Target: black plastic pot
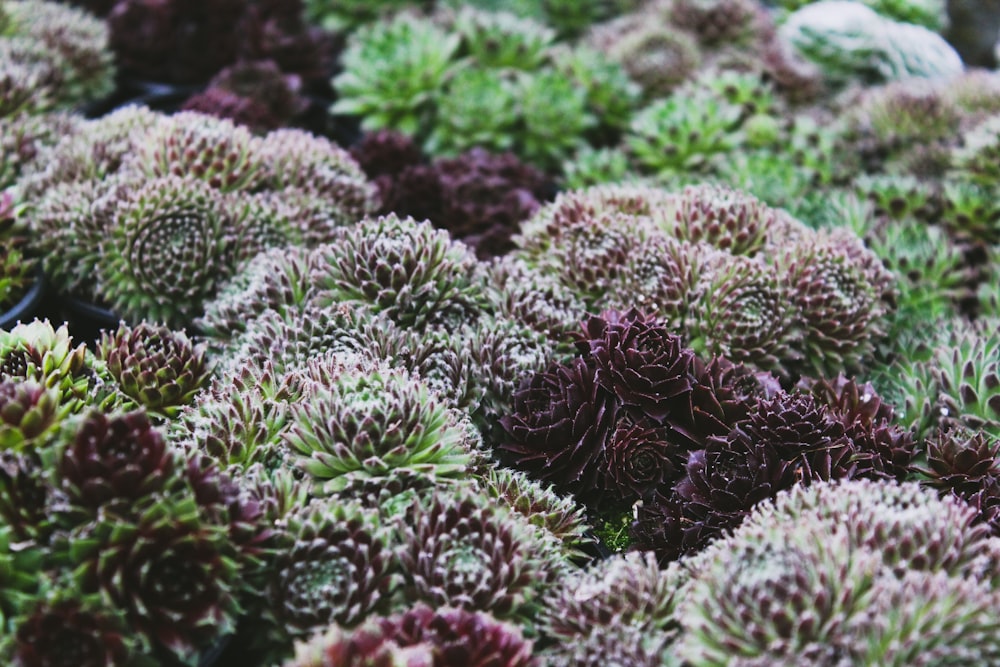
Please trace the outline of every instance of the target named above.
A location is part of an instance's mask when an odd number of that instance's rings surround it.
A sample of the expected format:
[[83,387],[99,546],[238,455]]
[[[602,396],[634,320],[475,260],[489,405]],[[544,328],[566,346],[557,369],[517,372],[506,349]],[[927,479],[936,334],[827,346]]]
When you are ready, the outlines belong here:
[[27,292],[12,308],[0,314],[0,329],[8,330],[20,322],[29,322],[34,319],[45,296],[46,284],[44,273],[39,270],[35,281]]

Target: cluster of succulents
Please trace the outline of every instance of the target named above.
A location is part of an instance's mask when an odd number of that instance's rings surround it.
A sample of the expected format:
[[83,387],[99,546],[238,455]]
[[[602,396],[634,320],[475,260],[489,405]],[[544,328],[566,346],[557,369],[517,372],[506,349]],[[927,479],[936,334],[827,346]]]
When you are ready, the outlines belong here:
[[556,43],[556,32],[544,24],[505,11],[490,11],[467,6],[455,11],[446,8],[427,16],[407,11],[359,28],[349,36],[342,58],[343,71],[332,80],[338,97],[332,111],[361,116],[363,130],[394,129],[414,137],[430,154],[455,155],[476,146],[495,151],[511,150],[523,159],[544,169],[554,169],[585,141],[585,136],[619,132],[636,98],[637,89],[622,69],[585,50]]
[[454,157],[437,159],[430,162],[410,137],[393,131],[383,130],[369,134],[351,148],[351,153],[369,178],[375,183],[382,203],[380,213],[426,219],[474,249],[480,259],[507,254],[513,247],[512,237],[519,229],[520,223],[532,216],[551,193],[551,182],[542,172],[522,162],[511,153],[492,153],[480,148],[474,148]]
[[191,111],[168,117],[140,107],[127,107],[100,119],[86,122],[46,150],[17,186],[28,197],[26,216],[44,259],[45,269],[62,291],[107,307],[133,323],[143,319],[178,326],[192,323],[221,285],[245,261],[267,248],[317,244],[332,238],[338,228],[355,222],[375,207],[374,190],[347,151],[322,138],[297,130],[280,129],[256,138],[245,127]]
[[111,54],[107,27],[97,18],[82,10],[43,0],[6,0],[0,8],[0,118],[58,108],[74,108],[103,97],[113,91],[115,68]]
[[[942,6],[930,0],[758,4],[755,0],[382,0],[375,2],[312,0],[78,0],[105,18],[126,91],[135,77],[199,86],[173,116],[128,104],[89,120],[65,111],[107,91],[110,64],[81,12],[35,0],[0,0],[0,51],[18,56],[0,86],[0,307],[42,268],[58,299],[81,299],[123,318],[85,345],[73,322],[38,320],[0,329],[0,663],[15,665],[160,665],[526,667],[1000,664],[1000,397],[1000,168],[1000,78],[994,71],[959,72],[953,52],[937,40]],[[334,105],[325,125],[359,122],[366,133],[346,146],[287,125],[307,110]],[[61,74],[24,92],[56,51]]]

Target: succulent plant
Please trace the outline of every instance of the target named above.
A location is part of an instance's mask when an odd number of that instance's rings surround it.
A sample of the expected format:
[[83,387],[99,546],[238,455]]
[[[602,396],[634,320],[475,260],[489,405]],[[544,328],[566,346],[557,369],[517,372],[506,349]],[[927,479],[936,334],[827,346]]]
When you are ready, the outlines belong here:
[[24,114],[32,114],[50,109],[53,103],[48,99],[55,75],[50,66],[42,60],[45,55],[43,49],[31,43],[12,43],[7,40],[0,43],[0,54],[4,60],[4,66],[0,73],[0,118],[9,118]]
[[956,169],[973,182],[988,187],[994,186],[1000,173],[994,164],[996,153],[998,149],[997,136],[1000,131],[1000,116],[990,116],[965,134],[963,145],[954,151],[953,158]]
[[[55,117],[49,121],[56,125],[57,136],[47,139],[40,148],[35,150],[36,158],[28,164],[19,187],[27,197],[44,196],[48,199],[56,199],[47,195],[49,190],[64,184],[102,181],[117,173],[133,151],[133,137],[142,134],[159,122],[160,116],[144,106],[127,105],[98,119],[80,121],[59,131],[58,125],[62,122]],[[29,127],[26,132],[30,134],[38,131]]]
[[597,119],[598,125],[594,133],[596,139],[611,137],[627,126],[633,112],[639,103],[641,88],[629,75],[623,66],[617,62],[607,59],[600,51],[580,46],[553,51],[553,64],[556,69],[568,75],[587,92],[587,106]]
[[154,325],[144,321],[133,327],[122,323],[116,332],[103,332],[98,348],[99,355],[125,394],[152,413],[167,417],[174,417],[180,408],[192,401],[196,393],[202,389],[211,377],[206,347],[194,343],[182,332],[174,331],[167,327]]
[[894,278],[856,236],[843,229],[828,233],[821,233],[812,241],[791,246],[782,260],[788,292],[801,318],[802,327],[797,334],[802,336],[801,349],[805,356],[804,366],[820,376],[832,375],[845,368],[857,368],[871,352],[873,342],[883,335],[885,317],[889,310],[889,299],[893,289]]
[[1000,427],[994,407],[1000,399],[996,397],[996,379],[1000,339],[986,322],[965,331],[958,330],[947,343],[934,350],[933,371],[939,393],[936,401],[942,410],[942,422],[960,424],[995,435],[1000,435]]
[[860,112],[867,130],[871,132],[878,143],[887,150],[891,151],[909,147],[911,144],[929,142],[948,138],[958,130],[960,118],[959,112],[945,95],[942,86],[932,81],[894,82],[873,90],[864,100]]
[[367,665],[419,664],[431,667],[529,667],[535,664],[532,655],[532,642],[524,637],[517,625],[497,620],[491,614],[450,608],[434,608],[422,603],[387,618],[374,618],[359,628],[348,632],[335,625],[306,643],[297,645],[295,658],[286,663],[285,667],[326,667],[333,664],[348,667],[360,667]]
[[581,144],[583,133],[595,123],[595,119],[587,108],[586,91],[580,89],[571,77],[553,69],[522,75],[515,90],[520,104],[522,131],[517,143],[516,152],[528,162],[544,169],[556,168]]
[[462,37],[461,51],[475,63],[481,67],[492,69],[515,69],[529,71],[537,70],[546,58],[548,50],[555,38],[555,31],[535,21],[505,11],[487,12],[466,5],[455,15],[453,30]]
[[459,70],[449,78],[447,85],[436,97],[436,114],[434,128],[424,145],[425,150],[431,155],[453,155],[477,146],[494,151],[509,150],[512,146],[518,114],[516,89],[512,80],[500,70],[471,67]]
[[242,265],[226,284],[220,288],[216,296],[205,304],[205,314],[195,322],[200,331],[224,345],[249,328],[254,320],[268,310],[283,314],[306,304],[313,291],[307,279],[314,265],[314,257],[308,250],[298,247],[272,249],[260,253]]
[[46,466],[42,462],[42,452],[32,451],[21,453],[5,450],[0,453],[0,520],[10,540],[19,543],[31,541],[40,544],[47,544],[53,531],[62,519],[52,510],[63,498],[54,486]]
[[740,531],[725,540],[730,551],[714,550],[703,559],[703,568],[694,576],[676,613],[684,627],[675,650],[681,659],[695,666],[726,665],[733,654],[746,660],[758,659],[760,664],[835,664],[838,657],[850,653],[852,637],[845,629],[862,616],[873,601],[874,576],[879,567],[876,555],[852,548],[845,530],[835,528],[824,533],[822,538],[808,527],[798,530]]
[[[996,600],[995,589],[967,579],[957,579],[944,573],[909,572],[900,579],[882,579],[877,582],[868,619],[861,620],[857,634],[865,640],[858,659],[866,662],[895,666],[952,662],[987,663],[1000,658],[1000,646],[996,641],[997,626],[989,611]],[[871,620],[876,619],[890,619],[884,626]]]
[[8,659],[18,667],[43,664],[58,667],[73,665],[92,667],[117,667],[138,656],[121,613],[110,607],[96,595],[81,595],[66,584],[61,588],[48,592],[44,598],[25,610],[10,641]]
[[429,477],[434,480],[461,476],[472,461],[468,434],[432,393],[406,373],[363,363],[359,368],[346,370],[330,387],[316,390],[308,402],[293,405],[289,417],[289,429],[284,438],[290,448],[297,454],[299,466],[314,479],[314,490],[318,493],[352,491],[367,484],[395,478]]
[[640,86],[644,98],[648,101],[667,96],[701,66],[702,55],[695,39],[689,34],[657,20],[639,16],[626,16],[593,27],[588,34],[586,43],[621,65],[630,78]]
[[960,427],[945,430],[941,429],[926,441],[926,464],[914,468],[926,478],[926,483],[943,492],[951,491],[960,497],[970,497],[989,485],[991,479],[1000,476],[1000,463],[997,458],[1000,453],[1000,441],[985,432]]
[[603,458],[609,436],[617,417],[617,402],[614,395],[596,382],[596,369],[583,358],[579,357],[566,364],[558,364],[532,376],[514,395],[514,411],[500,420],[510,440],[501,446],[516,461],[518,468],[529,471],[544,481],[553,483],[559,490],[576,491],[594,488],[603,465]]
[[70,406],[62,403],[59,387],[48,388],[31,380],[26,381],[4,378],[0,383],[0,450],[22,451],[29,447],[35,447],[45,444],[45,437],[51,433],[67,415]]
[[162,116],[148,129],[132,139],[134,150],[123,166],[142,172],[149,178],[162,178],[169,175],[202,180],[216,190],[227,192],[245,189],[254,182],[261,167],[259,149],[249,130],[230,121],[195,112],[183,112],[170,116]]
[[678,0],[671,5],[670,18],[675,25],[696,35],[700,43],[707,46],[718,45],[722,43],[735,43],[746,42],[754,36],[755,26],[758,16],[758,8],[754,3],[747,0]]
[[962,62],[956,51],[937,34],[921,26],[897,22],[881,17],[873,10],[858,2],[847,3],[842,0],[827,0],[807,5],[790,15],[778,31],[779,37],[792,45],[801,56],[817,64],[832,83],[843,84],[854,78],[878,82],[916,77],[929,78],[950,76],[962,72]]
[[83,343],[74,347],[72,338],[65,324],[56,329],[47,321],[36,320],[29,323],[19,323],[8,331],[0,330],[0,374],[7,380],[25,380],[37,383],[48,389],[57,389],[65,402],[84,398],[89,388],[87,373],[89,369],[86,347]]
[[637,161],[646,171],[664,176],[677,172],[706,169],[717,155],[728,152],[736,146],[739,140],[736,131],[741,109],[713,95],[703,95],[689,96],[674,95],[654,102],[635,114],[626,139],[627,145]]
[[100,276],[100,292],[115,312],[126,318],[136,320],[145,318],[171,325],[183,325],[201,314],[206,301],[212,297],[220,284],[233,270],[233,239],[230,232],[230,211],[220,194],[203,182],[177,176],[166,176],[148,180],[142,185],[125,193],[117,203],[106,242],[101,245]]
[[286,529],[291,543],[278,557],[272,573],[269,593],[277,620],[285,634],[299,638],[306,637],[334,623],[351,628],[379,611],[386,611],[395,585],[394,564],[386,530],[380,526],[374,513],[350,504],[316,501],[289,515]]
[[880,397],[870,382],[862,383],[839,374],[834,380],[823,380],[812,383],[809,389],[818,398],[826,402],[834,416],[844,425],[846,434],[856,449],[855,460],[857,464],[855,475],[859,477],[895,479],[901,481],[907,478],[917,451],[917,443],[911,432],[894,423],[895,409]]
[[536,613],[538,600],[563,572],[566,562],[552,537],[478,491],[456,488],[432,492],[411,505],[402,521],[397,524],[400,546],[398,554],[404,594],[410,600],[491,613],[497,617],[529,622]]
[[561,541],[570,550],[577,548],[587,541],[586,532],[587,528],[583,508],[572,499],[560,495],[550,487],[530,479],[525,473],[508,468],[496,467],[489,470],[480,483],[485,493],[504,503],[512,510],[525,518],[532,524],[545,530]]
[[141,411],[123,414],[109,418],[99,411],[91,411],[76,423],[58,464],[58,474],[63,488],[72,502],[93,512],[106,505],[112,507],[125,507],[150,497],[167,486],[175,476],[178,464],[175,454],[161,432],[153,427],[147,415]]
[[722,356],[735,362],[745,362],[762,369],[781,371],[783,360],[794,358],[797,344],[793,321],[794,307],[775,266],[755,258],[719,255],[704,262],[702,274],[691,295],[686,327],[691,347],[703,357]]
[[540,652],[541,663],[549,667],[599,667],[606,664],[620,665],[630,667],[675,667],[681,663],[677,661],[670,647],[674,636],[670,633],[650,630],[640,624],[619,624],[606,628],[596,628],[584,635],[573,637],[571,641],[562,641]]
[[176,419],[168,426],[177,446],[199,452],[213,458],[224,470],[236,465],[245,471],[259,463],[268,472],[284,467],[290,454],[282,442],[281,435],[287,425],[290,403],[301,395],[286,378],[277,377],[271,364],[264,362],[260,368],[251,363],[223,381],[217,378],[202,392],[196,396],[193,403],[179,412]]
[[626,554],[616,554],[566,578],[548,594],[543,616],[545,634],[568,644],[575,643],[596,632],[612,632],[616,626],[640,628],[649,634],[675,631],[679,623],[673,613],[682,596],[682,588],[686,577],[683,570],[675,565],[662,570],[651,552],[631,552]]
[[326,214],[341,225],[354,224],[377,207],[373,186],[369,183],[358,165],[348,152],[324,137],[313,135],[303,130],[286,128],[272,131],[261,140],[259,146],[262,169],[258,177],[257,188],[287,195],[290,189],[297,189],[326,201]]
[[571,289],[563,285],[556,277],[531,268],[523,259],[507,255],[492,264],[490,270],[491,281],[500,292],[499,301],[499,315],[509,318],[542,334],[559,348],[571,352],[571,333],[575,333],[586,312],[586,305]]
[[580,147],[574,155],[562,165],[563,177],[563,184],[567,190],[584,189],[595,185],[621,183],[629,179],[629,156],[621,149],[616,147],[595,149],[587,145]]
[[104,23],[87,12],[58,3],[33,0],[8,0],[4,6],[5,19],[0,42],[16,42],[33,47],[40,64],[51,71],[48,81],[39,81],[55,104],[66,107],[74,106],[101,98],[112,91],[115,68],[108,46],[108,31]]
[[8,526],[0,524],[0,581],[3,585],[0,589],[0,629],[3,629],[5,637],[12,631],[12,619],[17,616],[37,599],[40,575],[44,564],[44,552],[33,542],[19,542],[17,534]]
[[755,256],[767,241],[771,228],[777,224],[774,211],[751,195],[731,188],[708,185],[686,187],[680,195],[676,210],[676,220],[666,222],[673,236],[692,243],[706,243],[735,255]]
[[73,534],[72,564],[82,590],[87,593],[101,593],[112,604],[123,611],[129,626],[146,647],[163,651],[186,664],[194,664],[199,652],[232,629],[238,610],[232,589],[239,573],[226,527],[202,521],[195,498],[159,498],[147,496],[143,501],[130,507],[126,517],[111,513],[95,522],[81,527]]
[[941,221],[943,225],[959,242],[993,244],[1000,236],[1000,208],[997,204],[990,186],[978,185],[967,180],[949,180],[944,183],[941,193],[942,212]]
[[29,195],[27,185],[24,181],[28,172],[38,168],[39,154],[47,150],[65,135],[74,133],[82,121],[78,115],[66,113],[43,113],[39,114],[21,114],[11,117],[0,117],[0,189],[8,189],[21,179],[18,185],[18,198]]
[[314,277],[319,289],[313,303],[320,305],[352,303],[365,305],[405,327],[421,328],[449,323],[459,324],[490,310],[483,279],[478,275],[475,258],[465,245],[451,241],[447,232],[436,230],[428,222],[418,223],[412,219],[390,215],[362,221],[357,227],[345,229],[338,242],[322,246],[317,250],[319,257]]
[[340,99],[332,108],[333,113],[355,114],[363,117],[362,126],[365,131],[391,127],[411,136],[421,131],[431,98],[444,82],[460,43],[460,35],[446,32],[427,20],[401,14],[391,21],[380,22],[364,27],[353,33],[342,56],[343,72],[332,81]]

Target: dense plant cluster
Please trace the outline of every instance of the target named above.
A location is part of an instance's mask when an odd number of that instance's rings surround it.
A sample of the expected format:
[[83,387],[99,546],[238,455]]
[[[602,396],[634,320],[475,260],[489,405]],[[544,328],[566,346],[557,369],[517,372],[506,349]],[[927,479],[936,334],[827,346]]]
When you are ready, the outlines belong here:
[[[104,19],[40,0],[0,0],[0,311],[33,293],[55,295],[0,329],[0,663],[14,666],[553,667],[779,665],[1000,665],[1000,296],[996,256],[1000,241],[1000,74],[966,70],[941,37],[943,5],[929,0],[784,1],[769,9],[752,0],[481,0],[469,1],[79,0]],[[168,110],[121,101],[167,83],[185,85]],[[104,308],[107,319],[88,336],[80,313]]]

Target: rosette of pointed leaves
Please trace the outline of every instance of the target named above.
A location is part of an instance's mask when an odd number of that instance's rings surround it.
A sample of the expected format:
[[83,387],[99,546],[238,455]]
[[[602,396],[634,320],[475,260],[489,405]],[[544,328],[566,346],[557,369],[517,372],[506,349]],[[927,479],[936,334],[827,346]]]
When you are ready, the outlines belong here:
[[641,87],[631,79],[623,66],[614,59],[609,59],[597,50],[578,45],[571,48],[553,49],[552,56],[554,67],[568,76],[587,93],[587,107],[597,119],[596,137],[613,136],[627,125],[632,114],[639,102]]
[[996,164],[1000,151],[1000,115],[995,115],[988,118],[964,134],[964,141],[961,147],[955,149],[953,155],[953,162],[957,170],[974,183],[989,187],[995,186],[1000,175],[1000,171]]
[[566,578],[547,595],[540,621],[546,635],[557,639],[562,643],[573,643],[595,633],[607,632],[618,626],[635,626],[651,634],[675,631],[678,623],[674,616],[674,611],[682,595],[682,586],[686,578],[684,570],[674,565],[661,570],[652,552],[632,552],[627,554],[616,554]]
[[755,258],[718,254],[704,262],[699,281],[692,291],[685,327],[692,349],[706,357],[718,355],[737,362],[745,362],[762,369],[786,371],[782,368],[783,362],[797,355],[793,352],[798,346],[794,320],[795,308],[782,280],[782,276],[774,265]]
[[114,311],[126,318],[136,320],[145,318],[171,325],[184,325],[202,313],[204,302],[213,296],[218,286],[232,271],[232,240],[229,235],[230,211],[222,197],[205,182],[171,175],[152,179],[124,194],[117,204],[108,237],[101,247],[101,262],[98,268],[101,281],[100,291]]
[[909,80],[905,82],[896,82],[873,90],[863,99],[858,120],[863,131],[870,132],[878,145],[885,151],[892,153],[909,148],[915,144],[946,140],[959,130],[960,111],[951,104],[942,87],[934,82]]
[[244,365],[234,374],[222,379],[216,379],[185,408],[178,413],[177,418],[170,423],[170,432],[179,447],[208,455],[224,469],[235,466],[246,471],[258,463],[269,471],[282,467],[290,454],[282,442],[281,435],[287,424],[289,403],[301,397],[289,377],[276,377],[272,363],[264,362],[262,366]]
[[429,667],[531,667],[536,664],[532,656],[532,642],[524,638],[519,626],[498,620],[491,614],[451,608],[435,609],[424,604],[419,604],[389,618],[374,618],[364,625],[352,631],[333,626],[307,643],[296,646],[296,658],[286,663],[284,667],[353,667],[401,665],[425,665]]
[[886,216],[896,220],[906,220],[912,218],[929,221],[933,217],[937,194],[928,184],[911,175],[872,175],[864,174],[855,179],[853,185],[857,193],[869,201],[876,216]]
[[217,344],[224,345],[247,330],[258,317],[268,310],[272,310],[282,315],[302,306],[311,298],[314,290],[308,278],[314,267],[315,255],[300,247],[270,249],[260,253],[242,265],[210,301],[206,302],[204,315],[196,320],[196,326]]
[[619,273],[609,286],[604,300],[597,302],[610,308],[632,306],[657,317],[660,321],[676,330],[683,330],[683,324],[687,319],[692,300],[704,267],[717,254],[706,246],[679,241],[665,235],[653,235],[640,245],[629,252]]
[[5,378],[0,381],[0,450],[11,450],[22,451],[28,447],[36,447],[45,444],[46,435],[53,431],[67,414],[70,407],[61,401],[61,394],[59,388],[47,388],[35,382]]
[[475,611],[486,611],[499,617],[528,622],[536,615],[538,601],[562,574],[567,564],[560,545],[551,535],[484,495],[476,488],[456,487],[435,490],[418,498],[397,524],[400,547],[397,555],[403,578],[403,592],[409,600],[426,602],[438,606],[452,606]]
[[836,664],[837,657],[849,654],[854,645],[846,627],[863,616],[873,600],[875,575],[879,568],[877,555],[853,548],[845,529],[837,527],[819,534],[807,526],[783,525],[784,530],[742,529],[724,541],[728,549],[713,548],[699,559],[699,567],[674,615],[684,625],[675,650],[685,663],[701,667],[728,665],[733,656],[739,656],[751,664]]
[[225,355],[218,359],[215,367],[217,376],[222,377],[233,375],[245,368],[259,368],[270,363],[274,372],[280,375],[308,364],[309,360],[321,355],[336,353],[369,353],[379,327],[396,328],[395,323],[380,315],[373,315],[366,307],[353,304],[341,304],[323,308],[312,306],[288,309],[284,313],[268,309],[249,324],[247,330],[233,341]]
[[39,154],[49,149],[65,135],[75,132],[83,120],[77,115],[66,113],[49,113],[45,114],[22,114],[12,117],[0,117],[0,188],[7,189],[20,179],[18,186],[21,196],[28,197],[26,181],[21,176],[37,168]]
[[887,478],[901,481],[907,477],[916,454],[917,444],[913,434],[894,423],[894,408],[880,397],[871,383],[860,384],[854,379],[848,379],[842,374],[835,379],[816,381],[809,389],[815,396],[828,405],[832,413],[843,425],[847,436],[855,446],[856,476],[872,478]]
[[101,98],[114,90],[114,64],[108,45],[108,30],[106,25],[88,12],[54,2],[41,2],[30,0],[7,0],[4,5],[5,23],[0,30],[4,41],[18,41],[37,45],[41,64],[53,70],[51,80],[44,82],[53,101],[60,106],[72,106]]
[[693,74],[701,64],[702,56],[696,41],[689,33],[666,25],[660,20],[651,19],[643,14],[632,14],[592,27],[587,37],[587,44],[602,52],[611,60],[620,64],[631,79],[638,83],[647,101],[668,96],[674,89]]
[[972,326],[969,330],[955,332],[945,344],[935,349],[932,365],[938,391],[937,402],[941,412],[941,419],[943,424],[961,424],[977,430],[982,430],[994,436],[1000,436],[1000,356],[1000,336],[988,320]]
[[942,492],[952,491],[959,497],[968,498],[990,485],[992,480],[1000,478],[1000,440],[984,432],[959,427],[946,430],[940,430],[926,441],[926,463],[922,466],[915,466],[916,471],[926,477],[926,483]]
[[964,180],[945,180],[941,193],[941,223],[958,241],[975,244],[980,243],[994,244],[1000,241],[1000,207],[990,185],[982,185]]
[[430,155],[449,156],[477,147],[493,151],[509,150],[513,147],[518,117],[518,99],[515,81],[508,72],[478,67],[468,67],[455,72],[449,79],[447,85],[435,97],[436,108],[434,128],[423,146]]
[[476,258],[464,244],[451,241],[447,232],[434,229],[429,222],[419,223],[412,219],[390,215],[362,221],[357,227],[345,229],[338,241],[318,248],[317,267],[313,274],[319,290],[313,302],[323,306],[347,303],[362,304],[384,314],[402,326],[420,329],[433,325],[460,324],[474,319],[493,308],[485,284],[485,275],[478,270]]
[[739,141],[737,129],[742,109],[713,94],[697,93],[690,95],[676,95],[653,102],[634,116],[625,140],[630,150],[639,164],[650,173],[666,176],[681,172],[703,170],[709,168],[719,155],[734,149]]
[[532,20],[504,11],[484,11],[466,5],[455,17],[453,30],[462,37],[461,50],[479,66],[492,69],[514,69],[534,72],[544,63],[549,48],[556,36],[553,30]]
[[140,411],[118,415],[110,418],[98,411],[91,411],[76,423],[57,465],[58,475],[64,490],[73,503],[92,512],[110,504],[122,508],[151,497],[166,486],[175,476],[178,460],[161,432],[154,428],[145,412]]
[[578,347],[596,365],[595,382],[617,397],[618,401],[636,414],[647,416],[658,422],[687,423],[691,421],[690,395],[694,379],[692,373],[695,356],[693,351],[683,346],[682,340],[653,318],[647,318],[634,309],[624,313],[610,311],[600,316],[590,317],[584,324]]
[[[285,128],[269,132],[260,142],[258,147],[262,169],[257,179],[257,187],[280,194],[287,194],[289,190],[298,189],[323,201],[326,213],[337,225],[351,225],[377,208],[374,189],[350,153],[324,137],[314,135],[304,130]],[[306,236],[312,243],[317,241]]]
[[588,634],[574,637],[572,641],[562,641],[538,653],[546,667],[601,667],[605,665],[619,665],[625,667],[677,667],[681,664],[674,656],[670,646],[674,636],[664,632],[651,632],[641,625],[615,625],[608,628],[595,629]]
[[675,221],[668,221],[670,232],[678,238],[693,243],[706,243],[732,254],[750,256],[756,255],[765,245],[771,228],[776,225],[776,214],[772,209],[752,195],[723,186],[701,185],[685,187],[678,200]]
[[42,196],[58,184],[66,183],[103,180],[118,172],[121,167],[133,150],[133,136],[142,134],[158,122],[160,115],[143,106],[127,105],[97,119],[80,121],[77,127],[68,128],[52,139],[52,146],[44,146],[38,151],[40,159],[30,163],[20,187],[28,197]]
[[119,667],[138,657],[134,651],[135,647],[121,612],[108,606],[98,595],[85,595],[73,590],[71,585],[65,585],[61,588],[57,588],[26,610],[20,618],[8,645],[9,659],[15,667],[46,665],[53,667]]
[[579,88],[571,77],[555,69],[544,69],[531,73],[523,73],[517,81],[516,92],[520,107],[520,125],[515,150],[526,162],[550,171],[556,168],[578,148],[583,144],[583,134],[595,124],[595,119],[587,107],[586,91]]
[[143,322],[133,327],[122,322],[117,332],[103,331],[98,347],[98,354],[124,393],[150,412],[166,418],[174,417],[181,407],[191,402],[196,394],[205,386],[210,378],[210,368],[205,347],[190,340],[185,333],[172,330],[168,327]]
[[700,43],[706,46],[744,42],[753,37],[759,13],[758,7],[749,0],[679,0],[670,7],[670,18],[673,24],[696,35]]
[[238,571],[227,527],[203,521],[195,497],[148,497],[130,506],[125,516],[110,512],[72,532],[70,555],[79,584],[85,593],[100,593],[125,615],[128,625],[146,646],[163,651],[186,664],[196,664],[199,652],[233,629],[238,610],[233,593]]
[[813,238],[794,244],[784,255],[781,261],[787,292],[795,308],[796,336],[801,336],[801,342],[797,346],[804,356],[803,367],[821,377],[835,375],[843,370],[860,367],[871,353],[874,343],[883,335],[889,299],[894,289],[895,278],[857,237],[844,229],[827,233],[821,232]]
[[34,320],[30,323],[19,323],[8,331],[0,330],[0,375],[9,380],[26,380],[36,382],[48,389],[58,389],[64,402],[85,398],[88,390],[88,359],[85,344],[74,346],[67,327],[63,325],[56,329],[47,321]]
[[997,601],[996,589],[976,581],[957,578],[942,572],[907,572],[899,579],[879,578],[874,586],[872,605],[854,629],[857,656],[855,664],[876,664],[896,667],[925,664],[990,664],[1000,660],[1000,644],[997,640],[998,625],[993,611]]
[[586,313],[586,304],[571,289],[561,283],[557,277],[530,267],[523,258],[507,255],[490,265],[490,282],[499,289],[499,314],[527,326],[543,335],[560,349],[570,353],[571,333],[575,333]]
[[91,180],[56,184],[47,190],[37,201],[29,216],[38,250],[42,255],[46,276],[61,290],[95,302],[100,299],[94,275],[102,259],[101,248],[113,223],[116,198],[122,194],[121,182],[113,177],[109,182]]
[[52,509],[62,498],[55,488],[39,453],[34,451],[22,453],[2,451],[0,455],[0,524],[10,530],[10,538],[18,543],[30,540],[43,544],[47,542],[56,516]]
[[352,34],[341,57],[343,72],[332,81],[339,98],[332,108],[333,113],[361,115],[363,130],[391,128],[412,136],[422,129],[432,96],[441,88],[462,39],[457,33],[449,34],[428,19],[402,14],[392,20],[381,21],[360,29]]
[[269,596],[283,633],[294,638],[306,637],[334,623],[344,627],[355,626],[373,614],[387,610],[394,585],[394,565],[392,552],[388,547],[386,530],[380,526],[376,514],[351,504],[317,501],[288,515],[286,531],[290,542],[277,559],[270,579]]
[[225,192],[244,189],[253,182],[261,167],[260,162],[261,156],[257,141],[246,127],[236,125],[231,121],[195,112],[183,112],[168,116],[162,116],[150,128],[134,137],[132,154],[126,162],[126,167],[137,170],[152,178],[162,178],[170,175],[201,180],[215,189]]
[[549,486],[530,479],[522,472],[502,467],[492,467],[480,482],[485,494],[502,502],[514,512],[528,520],[532,524],[545,530],[563,543],[568,549],[572,550],[587,541],[586,534],[587,527],[583,508],[571,498],[561,496]]
[[513,411],[499,420],[508,437],[502,448],[517,465],[542,480],[553,484],[561,491],[584,492],[595,488],[604,466],[604,458],[608,440],[617,420],[619,407],[615,395],[596,381],[596,368],[581,356],[565,364],[556,364],[533,376],[518,389],[513,398]]
[[[797,486],[768,503],[761,504],[735,533],[751,535],[800,526],[817,538],[842,530],[852,549],[877,555],[882,570],[901,576],[907,571],[945,572],[954,577],[978,578],[981,559],[991,554],[990,532],[987,526],[975,522],[977,512],[966,503],[951,496],[939,497],[934,491],[912,482],[898,483],[881,480],[855,480],[831,484],[822,483],[809,486]],[[723,548],[721,543],[711,548]]]
[[388,479],[430,478],[434,480],[462,476],[472,461],[469,433],[426,386],[405,372],[381,368],[374,364],[362,364],[354,370],[347,369],[327,388],[317,387],[310,400],[293,405],[289,417],[289,431],[283,436],[288,446],[297,454],[299,466],[314,479],[314,491],[326,494],[353,490]]

